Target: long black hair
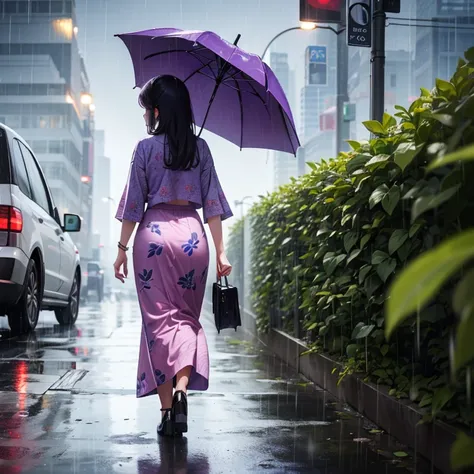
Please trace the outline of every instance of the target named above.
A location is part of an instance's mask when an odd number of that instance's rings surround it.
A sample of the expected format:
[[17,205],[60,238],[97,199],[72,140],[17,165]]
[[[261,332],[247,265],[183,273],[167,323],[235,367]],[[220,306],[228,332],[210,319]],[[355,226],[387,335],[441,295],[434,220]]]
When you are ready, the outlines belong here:
[[[194,120],[189,91],[183,81],[171,75],[161,75],[153,78],[146,83],[140,93],[138,101],[141,107],[147,110],[148,118],[147,132],[151,135],[165,135],[165,141],[168,145],[169,153],[165,153],[164,163],[167,168],[174,170],[188,170],[199,165],[199,156],[197,152],[197,141]],[[155,107],[159,113],[158,119],[155,119]]]

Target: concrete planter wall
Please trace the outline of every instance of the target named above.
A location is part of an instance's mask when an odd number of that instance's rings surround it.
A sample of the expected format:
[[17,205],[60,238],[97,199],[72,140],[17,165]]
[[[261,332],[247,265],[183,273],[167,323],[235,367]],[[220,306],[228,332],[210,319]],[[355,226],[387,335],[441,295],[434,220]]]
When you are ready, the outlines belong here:
[[311,354],[300,357],[301,353],[308,349],[303,342],[288,335],[278,330],[273,329],[266,335],[260,337],[270,350],[308,379],[350,405],[385,431],[431,461],[436,468],[447,474],[452,473],[450,466],[450,448],[456,437],[456,432],[454,428],[442,422],[437,422],[433,424],[417,424],[422,418],[422,414],[412,405],[389,396],[386,389],[364,382],[360,377],[353,375],[346,376],[340,385],[337,385],[338,374],[332,374],[333,369],[340,364],[321,354]]

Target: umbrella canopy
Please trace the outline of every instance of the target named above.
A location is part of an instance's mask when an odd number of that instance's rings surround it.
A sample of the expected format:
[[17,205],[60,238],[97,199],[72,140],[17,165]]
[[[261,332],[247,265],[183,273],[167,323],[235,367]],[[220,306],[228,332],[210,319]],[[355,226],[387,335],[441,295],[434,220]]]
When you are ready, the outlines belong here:
[[176,76],[185,82],[190,92],[196,124],[228,140],[242,148],[264,148],[296,154],[296,150],[300,145],[289,104],[282,88],[273,71],[257,55],[248,53],[236,46],[239,36],[235,44],[231,44],[214,33],[206,31],[187,31],[169,28],[160,28],[131,33],[116,35],[123,40],[129,51],[133,64],[135,75],[135,87],[141,87],[154,76],[168,74]]

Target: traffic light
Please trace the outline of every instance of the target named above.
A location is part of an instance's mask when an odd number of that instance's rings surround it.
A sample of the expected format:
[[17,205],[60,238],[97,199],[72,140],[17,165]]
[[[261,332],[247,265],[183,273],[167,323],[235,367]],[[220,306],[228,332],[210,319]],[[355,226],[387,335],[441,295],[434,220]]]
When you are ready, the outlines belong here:
[[300,22],[327,23],[341,23],[342,21],[341,11],[342,7],[342,2],[347,0],[300,0]]

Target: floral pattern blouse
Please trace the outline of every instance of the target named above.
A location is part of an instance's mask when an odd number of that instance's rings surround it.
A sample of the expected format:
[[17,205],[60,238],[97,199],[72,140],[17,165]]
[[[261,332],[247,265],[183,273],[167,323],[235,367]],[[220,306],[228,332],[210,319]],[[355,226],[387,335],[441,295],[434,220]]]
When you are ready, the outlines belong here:
[[233,215],[219,181],[210,150],[205,140],[201,138],[197,138],[197,151],[200,160],[198,166],[189,170],[176,171],[166,168],[164,162],[167,151],[163,136],[153,136],[142,140],[135,146],[128,179],[116,214],[116,219],[141,222],[143,218],[146,204],[150,207],[175,200],[187,200],[197,209],[203,209],[204,222],[208,222],[209,217],[220,216],[223,221]]

